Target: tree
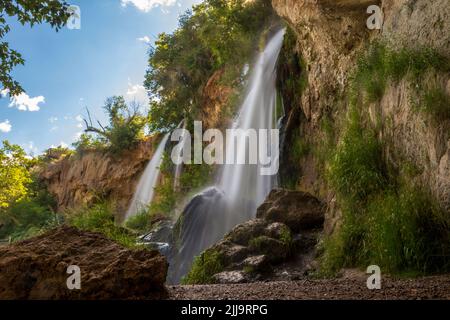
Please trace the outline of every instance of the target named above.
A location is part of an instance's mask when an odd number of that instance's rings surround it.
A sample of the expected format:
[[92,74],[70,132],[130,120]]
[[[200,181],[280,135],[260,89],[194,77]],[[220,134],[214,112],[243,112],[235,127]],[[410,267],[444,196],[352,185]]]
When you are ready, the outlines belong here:
[[178,29],[171,34],[161,33],[149,53],[149,67],[146,74],[144,85],[150,94],[151,101],[149,115],[149,123],[150,131],[166,131],[175,127],[184,119],[191,120],[201,115],[201,110],[204,103],[203,90],[208,80],[215,71],[226,67],[240,74],[243,66],[248,60],[257,47],[257,35],[272,17],[273,13],[270,0],[257,0],[253,1],[239,0],[206,0],[180,17]]
[[65,25],[70,16],[70,12],[68,10],[69,6],[65,1],[57,0],[0,0],[0,83],[4,89],[8,91],[11,96],[18,95],[24,91],[20,84],[12,78],[10,73],[15,66],[19,65],[23,65],[25,61],[20,53],[10,48],[8,42],[1,41],[10,30],[10,26],[7,23],[5,16],[14,17],[23,25],[28,24],[32,27],[36,24],[40,24],[44,22],[48,23],[57,31]]
[[143,129],[145,125],[144,119],[139,111],[139,104],[135,103],[127,104],[122,96],[114,96],[106,100],[104,108],[109,118],[109,124],[105,127],[97,120],[98,127],[94,126],[89,111],[88,112],[88,119],[84,119],[86,127],[85,132],[96,134],[98,138],[97,141],[92,141],[85,136],[81,136],[80,144],[87,143],[91,145],[98,145],[105,144],[111,153],[116,154],[132,148],[143,136]]
[[28,185],[32,182],[29,169],[33,162],[27,157],[25,151],[20,146],[11,144],[7,141],[3,141],[3,145],[0,151],[0,210],[8,207],[13,203],[21,199],[26,196],[28,189]]

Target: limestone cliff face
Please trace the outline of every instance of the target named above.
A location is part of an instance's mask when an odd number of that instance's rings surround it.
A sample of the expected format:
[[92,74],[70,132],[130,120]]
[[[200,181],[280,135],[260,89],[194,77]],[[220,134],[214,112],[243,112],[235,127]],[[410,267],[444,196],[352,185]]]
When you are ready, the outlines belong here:
[[[275,11],[286,21],[296,34],[295,52],[304,59],[309,84],[299,97],[292,96],[284,101],[289,112],[287,123],[287,144],[292,130],[299,128],[305,138],[315,143],[325,138],[319,127],[320,120],[326,115],[334,115],[334,119],[339,119],[337,115],[345,113],[348,104],[343,97],[348,90],[349,78],[356,63],[357,55],[373,40],[382,40],[397,48],[422,46],[432,48],[450,58],[450,3],[446,0],[271,0]],[[412,110],[415,97],[414,89],[403,80],[397,85],[388,87],[381,102],[371,105],[368,111],[370,119],[374,122],[381,119],[382,126],[380,136],[384,146],[385,158],[395,166],[401,166],[400,160],[411,162],[422,170],[417,178],[422,184],[429,188],[444,208],[450,209],[450,121],[433,122],[430,117]],[[339,217],[339,211],[334,209],[334,198],[332,190],[328,190],[315,163],[314,155],[308,155],[302,161],[302,177],[299,183],[301,189],[311,192],[327,201],[331,209],[326,220],[326,229],[330,233]],[[367,7],[372,4],[379,5],[382,9],[384,17],[383,29],[371,31],[366,26],[366,21],[369,16],[366,12]],[[450,75],[432,76],[431,81],[441,84],[450,95]]]
[[114,157],[106,153],[99,151],[88,151],[80,155],[74,155],[62,158],[47,165],[40,170],[40,176],[43,182],[48,186],[48,190],[54,195],[57,201],[58,211],[62,211],[69,208],[73,208],[86,204],[90,204],[99,198],[103,198],[114,201],[119,215],[126,210],[134,192],[135,187],[142,172],[157,147],[158,137],[152,137],[139,143],[135,149],[125,152],[120,156]]

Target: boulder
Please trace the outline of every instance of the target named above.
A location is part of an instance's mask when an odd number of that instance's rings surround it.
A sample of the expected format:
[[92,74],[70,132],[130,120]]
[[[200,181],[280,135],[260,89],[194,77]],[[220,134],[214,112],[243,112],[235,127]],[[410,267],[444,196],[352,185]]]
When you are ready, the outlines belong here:
[[284,223],[295,233],[297,233],[303,230],[308,230],[316,228],[323,227],[325,207],[323,203],[313,196],[311,194],[300,191],[293,191],[281,189],[274,189],[262,205],[257,210],[257,218],[269,221]]
[[[167,263],[164,257],[156,251],[144,250],[129,250],[97,233],[81,231],[75,228],[64,226],[37,237],[8,246],[0,247],[0,299],[157,299],[164,298],[166,294],[164,285],[167,271]],[[67,280],[70,275],[66,272],[71,264],[80,267],[81,281],[81,289],[68,290]]]

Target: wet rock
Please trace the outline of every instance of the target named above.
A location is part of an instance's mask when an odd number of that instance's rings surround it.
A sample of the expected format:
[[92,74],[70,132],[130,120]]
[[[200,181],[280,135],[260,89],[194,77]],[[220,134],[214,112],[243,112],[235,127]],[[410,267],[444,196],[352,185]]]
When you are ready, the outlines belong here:
[[[97,233],[86,232],[70,227],[61,227],[45,234],[13,245],[0,247],[0,299],[157,299],[165,297],[166,292],[164,286],[167,270],[167,263],[164,257],[156,251],[127,249]],[[66,282],[69,275],[66,270],[71,264],[80,267],[81,279],[81,290],[69,290]]]
[[263,219],[254,219],[246,222],[235,227],[225,238],[235,243],[242,245],[248,245],[249,241],[253,238],[263,235],[268,222]]
[[265,236],[261,236],[251,240],[249,248],[253,252],[262,254],[267,255],[271,262],[278,262],[284,259],[288,256],[289,252],[289,248],[286,243],[276,239]]
[[245,259],[242,264],[243,264],[244,268],[249,268],[252,272],[255,271],[264,271],[268,269],[269,267],[269,260],[266,255],[260,255],[256,256],[252,256]]
[[265,229],[265,235],[280,240],[290,235],[290,231],[288,227],[285,224],[277,222],[276,222],[269,224]]
[[246,282],[246,278],[244,272],[240,271],[225,271],[214,275],[213,278],[216,283],[225,284],[233,284]]
[[229,263],[235,263],[241,261],[247,257],[248,255],[248,251],[249,251],[247,247],[237,244],[235,244],[229,241],[223,241],[216,245],[217,250],[222,253],[223,256],[225,261]]
[[308,193],[298,191],[294,191],[279,189],[274,189],[269,195],[265,202],[257,209],[257,217],[269,221],[285,223],[292,231],[296,233],[302,230],[307,230],[324,226],[323,225],[325,208],[323,203]]

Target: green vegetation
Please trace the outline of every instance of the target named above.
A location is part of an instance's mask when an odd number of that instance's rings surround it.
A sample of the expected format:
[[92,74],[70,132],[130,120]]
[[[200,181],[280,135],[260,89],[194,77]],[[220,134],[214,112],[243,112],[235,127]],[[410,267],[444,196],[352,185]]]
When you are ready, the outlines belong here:
[[399,173],[393,170],[383,156],[382,146],[377,137],[376,128],[365,122],[362,113],[365,105],[381,98],[389,82],[395,83],[406,77],[420,87],[421,109],[438,117],[445,117],[448,98],[440,89],[421,90],[425,84],[421,83],[421,77],[431,70],[436,73],[449,69],[448,61],[430,50],[409,50],[393,51],[379,44],[375,44],[359,62],[351,87],[349,112],[338,145],[334,149],[326,167],[326,177],[330,185],[336,192],[342,214],[342,224],[337,232],[322,241],[321,274],[327,276],[333,275],[343,267],[366,267],[371,264],[379,265],[382,269],[394,274],[423,274],[437,272],[449,272],[450,264],[447,258],[450,252],[450,218],[436,203],[431,195],[423,190],[422,186],[412,180],[421,170],[406,161]]
[[211,249],[208,249],[199,256],[195,258],[191,269],[189,273],[183,278],[182,283],[185,284],[205,284],[213,282],[212,276],[223,271],[223,259],[220,253]]
[[98,149],[103,147],[113,155],[117,155],[135,146],[139,140],[143,139],[143,133],[145,124],[145,120],[139,111],[140,105],[133,103],[127,105],[122,96],[114,96],[106,100],[104,109],[109,119],[108,125],[104,126],[98,122],[99,128],[95,127],[92,122],[91,116],[88,111],[88,118],[85,122],[86,126],[85,132],[94,134],[94,137],[86,134],[81,135],[80,139],[73,145],[79,153],[93,148]]
[[[149,60],[149,69],[146,76],[145,86],[153,97],[149,114],[150,127],[151,131],[165,130],[176,127],[181,120],[186,119],[191,120],[200,115],[202,106],[202,90],[210,77],[217,70],[224,69],[237,75],[257,47],[258,34],[267,23],[272,15],[272,8],[269,0],[258,0],[250,2],[243,0],[206,0],[182,16],[179,21],[179,28],[172,34],[162,33],[159,37],[150,53]],[[234,82],[237,77],[229,77]]]
[[419,102],[418,109],[434,116],[436,120],[450,119],[450,98],[443,87],[433,87],[438,84],[423,81],[425,74],[431,72],[435,74],[445,74],[450,72],[450,60],[433,50],[428,48],[392,50],[382,43],[375,43],[368,49],[367,54],[361,57],[358,62],[358,67],[353,80],[353,94],[364,93],[365,102],[375,102],[380,100],[383,96],[388,84],[393,83],[397,83],[406,77],[412,84],[419,96]]
[[175,191],[174,184],[174,166],[168,153],[164,154],[162,164],[160,168],[163,178],[159,185],[155,189],[155,197],[149,207],[148,212],[150,215],[159,214],[168,216],[174,212],[176,205],[190,193],[205,185],[205,183],[209,180],[212,168],[206,164],[197,165],[193,164],[188,165],[184,165],[179,180],[179,184]]
[[144,212],[139,213],[134,216],[130,217],[125,223],[125,227],[131,230],[138,232],[145,232],[152,229],[153,225],[152,224],[152,216],[146,211],[142,211]]
[[7,141],[3,141],[2,147],[0,150],[0,208],[7,208],[13,203],[25,197],[28,190],[27,186],[31,181],[31,175],[29,171],[32,164],[32,161],[26,157],[26,154],[20,146],[11,144]]
[[10,26],[7,23],[6,16],[15,18],[23,25],[29,24],[32,28],[36,24],[47,23],[57,31],[65,25],[70,15],[68,11],[68,5],[65,1],[53,0],[29,1],[23,0],[0,1],[0,83],[3,88],[9,91],[12,96],[18,95],[24,91],[20,84],[12,78],[11,73],[14,67],[18,65],[23,65],[25,61],[20,53],[10,48],[8,42],[1,41],[10,30]]
[[343,136],[335,152],[328,165],[328,180],[335,191],[339,194],[345,195],[345,199],[358,205],[363,202],[372,194],[385,188],[386,184],[386,180],[384,172],[381,145],[375,137],[375,133],[370,130],[363,128],[361,117],[357,111],[353,110],[350,114],[347,126],[344,131]]
[[38,160],[29,158],[20,146],[11,144],[7,141],[4,141],[0,153],[0,239],[10,238],[13,241],[19,240],[38,233],[43,229],[53,224],[59,222],[54,212],[55,202],[31,170]]
[[136,237],[126,229],[118,226],[115,222],[114,215],[115,210],[113,205],[109,203],[104,202],[96,204],[91,207],[84,207],[68,211],[65,215],[66,221],[68,224],[83,230],[102,233],[108,238],[117,242],[126,247],[131,248],[137,247],[136,241]]

